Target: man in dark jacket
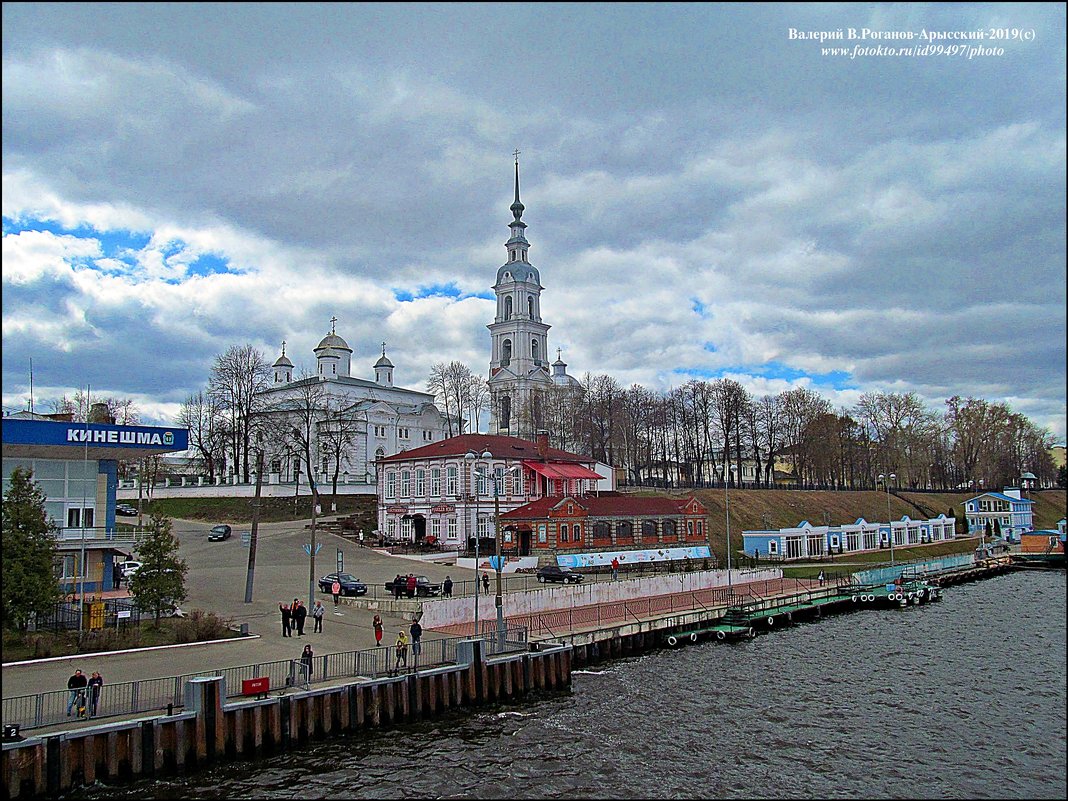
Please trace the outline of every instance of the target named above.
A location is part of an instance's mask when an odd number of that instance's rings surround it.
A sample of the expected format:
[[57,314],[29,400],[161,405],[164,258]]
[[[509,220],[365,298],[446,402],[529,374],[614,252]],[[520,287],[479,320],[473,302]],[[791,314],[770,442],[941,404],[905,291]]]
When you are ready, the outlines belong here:
[[421,642],[422,628],[417,619],[414,619],[410,627],[412,655],[418,660],[421,650]]
[[281,613],[282,625],[282,637],[291,637],[291,618],[292,613],[290,607],[287,605],[279,603],[279,608]]
[[86,688],[89,681],[79,668],[69,679],[67,686],[69,693],[69,698],[67,706],[67,716],[70,716],[73,708],[78,698],[80,692]]
[[298,600],[295,599],[293,614],[299,638],[303,636],[305,623],[308,612],[306,607]]

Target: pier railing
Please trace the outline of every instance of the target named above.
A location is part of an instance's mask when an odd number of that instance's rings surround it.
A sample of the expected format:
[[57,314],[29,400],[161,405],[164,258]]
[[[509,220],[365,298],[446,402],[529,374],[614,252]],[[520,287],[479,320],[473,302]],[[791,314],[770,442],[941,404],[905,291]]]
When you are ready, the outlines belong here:
[[[299,660],[279,660],[153,679],[147,679],[103,685],[95,711],[90,703],[86,713],[93,718],[127,717],[147,713],[157,714],[165,710],[169,712],[184,707],[184,684],[193,677],[224,676],[227,698],[242,697],[242,680],[256,678],[269,678],[268,692],[355,677],[374,678],[456,663],[456,644],[462,636],[420,641],[418,655],[410,643],[404,663],[397,659],[397,648],[392,645],[313,657],[310,677],[305,674]],[[2,716],[4,724],[15,723],[25,730],[75,721],[76,709],[67,714],[70,691],[65,689],[3,699]],[[489,656],[526,650],[528,637],[525,629],[510,624],[502,646],[495,638],[486,638],[484,649]]]

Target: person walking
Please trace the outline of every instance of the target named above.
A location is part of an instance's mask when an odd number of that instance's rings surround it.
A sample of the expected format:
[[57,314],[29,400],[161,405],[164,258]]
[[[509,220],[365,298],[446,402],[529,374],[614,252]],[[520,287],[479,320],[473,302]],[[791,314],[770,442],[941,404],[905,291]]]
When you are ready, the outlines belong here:
[[306,619],[308,612],[306,607],[297,599],[295,599],[292,615],[297,629],[298,637],[302,637],[304,633],[304,628]]
[[447,575],[444,581],[443,586],[443,597],[451,597],[452,595],[453,582],[450,576]]
[[94,717],[96,716],[102,688],[104,682],[100,673],[94,670],[87,683],[89,695],[89,716]]
[[291,637],[292,617],[292,611],[289,605],[280,603],[279,608],[281,613],[282,629],[282,637]]
[[825,574],[823,570],[821,570],[818,575],[818,581],[820,586],[823,586],[825,582]]
[[372,623],[377,646],[381,646],[384,628],[382,620],[379,614],[375,614]]
[[408,598],[414,598],[416,593],[417,581],[415,575],[410,573],[407,577],[406,584]]
[[619,561],[617,557],[613,557],[611,564],[612,574],[612,580],[614,581],[618,579]]
[[66,712],[67,716],[71,716],[72,710],[79,698],[79,694],[84,692],[88,682],[87,678],[80,669],[77,669],[73,675],[68,679],[67,687],[69,691],[69,697]]
[[407,662],[408,640],[407,636],[403,630],[400,630],[396,643],[396,660],[394,668],[394,673],[398,672],[399,668],[402,664],[407,668]]
[[332,597],[333,595],[334,613],[336,614],[340,614],[339,609],[339,598],[341,590],[341,586],[339,581],[335,579],[331,587]]
[[418,658],[421,652],[421,642],[422,628],[417,619],[414,618],[409,630],[411,637],[411,645],[412,655],[418,665]]
[[305,645],[300,657],[301,670],[303,682],[306,685],[310,684],[312,672],[313,651],[311,645]]
[[484,572],[483,571],[482,580],[483,591],[487,593],[489,592],[489,587],[490,583],[488,573]]
[[322,633],[323,619],[325,612],[325,608],[322,606],[322,602],[317,600],[315,606],[312,611],[312,615],[314,622],[314,628],[313,633]]

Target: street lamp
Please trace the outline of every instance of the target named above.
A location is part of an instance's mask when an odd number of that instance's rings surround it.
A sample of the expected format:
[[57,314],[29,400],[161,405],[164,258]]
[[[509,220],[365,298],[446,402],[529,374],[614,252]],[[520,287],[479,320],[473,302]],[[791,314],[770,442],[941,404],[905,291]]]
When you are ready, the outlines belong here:
[[881,473],[878,477],[879,481],[883,482],[886,492],[887,497],[888,521],[888,534],[890,549],[890,558],[891,564],[894,564],[894,550],[893,533],[890,506],[890,489],[889,480],[896,480],[896,474],[892,473],[887,476]]
[[[479,564],[479,548],[480,540],[478,528],[478,508],[479,498],[474,479],[475,474],[474,463],[480,456],[473,450],[467,452],[464,457],[469,467],[469,482],[475,502],[475,583],[474,628],[474,634],[477,638],[479,631],[478,625],[479,611],[479,592],[480,584],[478,572]],[[490,455],[488,451],[483,454],[481,458],[488,458]],[[470,534],[470,528],[467,533]]]
[[726,472],[724,485],[726,509],[726,538],[727,560],[728,582],[728,600],[733,595],[731,569],[731,552],[730,529],[729,492],[729,484],[735,475],[736,469],[734,465],[729,466],[730,479],[728,479]]
[[[503,649],[505,638],[505,628],[503,612],[501,538],[499,492],[499,479],[492,471],[476,469],[474,473],[492,482],[494,499],[495,553],[496,592],[495,601],[498,648]],[[492,459],[492,454],[486,450],[482,455],[482,459]],[[519,469],[519,465],[514,465],[505,472],[514,473]]]

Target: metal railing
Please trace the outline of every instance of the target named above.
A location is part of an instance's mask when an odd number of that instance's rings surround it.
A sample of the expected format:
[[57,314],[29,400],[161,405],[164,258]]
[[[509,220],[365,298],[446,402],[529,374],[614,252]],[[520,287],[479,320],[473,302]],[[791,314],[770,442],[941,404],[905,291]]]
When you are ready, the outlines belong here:
[[[104,685],[101,689],[94,718],[111,718],[172,711],[184,707],[184,685],[188,679],[209,676],[224,676],[227,699],[242,697],[242,680],[256,678],[269,678],[269,692],[335,680],[361,677],[370,679],[456,663],[456,644],[462,637],[421,640],[417,654],[413,644],[408,644],[405,658],[400,659],[395,645],[323,655],[313,658],[310,678],[305,676],[299,660],[279,660],[155,679],[148,679]],[[70,690],[64,689],[3,699],[3,722],[18,724],[25,729],[56,725],[74,720],[74,714],[67,715]],[[503,646],[493,638],[484,641],[488,656],[527,650],[527,631],[513,625],[508,628]],[[484,628],[485,634],[496,633],[495,626],[492,632]]]

